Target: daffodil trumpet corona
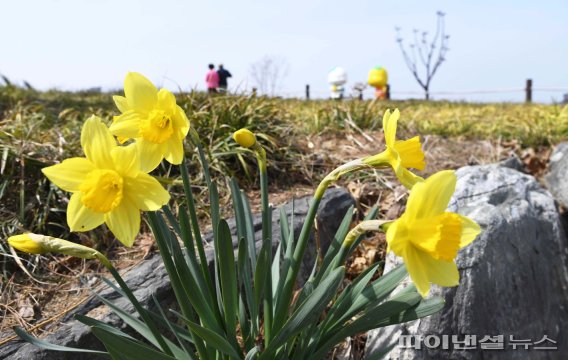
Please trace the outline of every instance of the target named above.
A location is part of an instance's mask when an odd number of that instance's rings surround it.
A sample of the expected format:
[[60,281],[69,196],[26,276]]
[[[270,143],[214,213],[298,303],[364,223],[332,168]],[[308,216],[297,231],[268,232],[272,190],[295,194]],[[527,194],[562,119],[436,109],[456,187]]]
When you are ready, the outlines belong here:
[[49,180],[62,189],[72,193],[67,210],[67,223],[72,231],[87,231],[105,223],[120,242],[127,246],[132,245],[140,227],[140,211],[156,211],[169,201],[170,195],[156,179],[141,170],[141,161],[135,145],[119,146],[107,127],[98,117],[93,116],[84,123],[81,134],[81,145],[86,157],[78,157],[67,159],[59,164],[41,169]]

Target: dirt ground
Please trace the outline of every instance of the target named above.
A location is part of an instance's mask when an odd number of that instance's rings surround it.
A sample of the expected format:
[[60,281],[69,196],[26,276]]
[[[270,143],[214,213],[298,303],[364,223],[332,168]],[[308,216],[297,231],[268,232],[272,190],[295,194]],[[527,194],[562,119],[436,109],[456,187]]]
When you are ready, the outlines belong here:
[[[101,286],[98,277],[102,271],[96,263],[73,258],[48,256],[49,268],[52,274],[49,281],[41,281],[22,273],[10,279],[0,298],[0,346],[14,339],[11,327],[20,326],[40,336],[56,329],[58,320],[66,313],[82,303],[90,296],[89,289],[93,286]],[[516,154],[521,158],[528,172],[540,178],[545,171],[551,148],[523,149],[515,142],[501,142],[479,141],[426,135],[422,140],[427,165],[425,171],[419,174],[424,177],[444,169],[455,169],[468,165],[495,163]],[[302,165],[316,177],[347,161],[377,153],[384,149],[383,135],[380,131],[364,133],[353,128],[341,135],[324,133],[299,140],[306,155]],[[345,186],[357,200],[357,213],[362,214],[375,204],[379,204],[379,217],[393,219],[403,213],[407,192],[389,171],[369,171],[357,176],[350,176],[339,181],[338,186]],[[366,239],[348,261],[348,277],[352,279],[374,262],[384,259],[386,247],[383,234],[379,234]],[[117,248],[113,256],[115,265],[122,272],[127,272],[156,250],[151,234],[141,232],[133,248]],[[278,206],[292,199],[311,194],[315,186],[304,181],[284,190],[274,183],[270,188],[272,204]],[[348,341],[343,349],[338,349],[339,354],[347,349],[356,357],[364,345],[364,335]],[[260,209],[259,198],[251,191],[249,197],[254,211]]]

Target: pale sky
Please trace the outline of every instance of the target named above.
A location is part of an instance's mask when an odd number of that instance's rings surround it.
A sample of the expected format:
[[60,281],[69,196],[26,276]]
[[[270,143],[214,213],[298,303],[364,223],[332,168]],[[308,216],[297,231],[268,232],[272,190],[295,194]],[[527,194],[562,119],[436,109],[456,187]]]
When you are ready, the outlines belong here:
[[[446,12],[446,32],[451,35],[447,59],[432,82],[431,91],[445,92],[523,88],[527,78],[532,78],[535,88],[560,88],[566,91],[535,92],[534,99],[543,103],[562,99],[562,94],[568,91],[568,0],[444,1],[440,0],[376,1],[281,1],[221,0],[216,2],[175,0],[0,0],[0,73],[15,82],[27,81],[38,89],[74,90],[95,87],[106,89],[120,88],[127,71],[138,71],[158,85],[172,90],[205,89],[204,78],[208,63],[222,63],[234,75],[229,84],[231,89],[248,89],[252,86],[249,74],[250,65],[266,55],[284,58],[290,66],[280,93],[289,96],[303,96],[305,84],[310,84],[314,95],[325,98],[328,90],[327,73],[336,66],[345,67],[349,78],[348,88],[357,81],[365,81],[370,68],[380,65],[387,69],[394,98],[422,97],[401,92],[421,92],[420,88],[405,65],[396,40],[395,25],[400,27],[408,40],[414,28],[435,32],[436,10]],[[491,94],[433,95],[435,99],[498,101],[523,101],[524,92]],[[369,98],[373,92],[369,89],[365,95]]]

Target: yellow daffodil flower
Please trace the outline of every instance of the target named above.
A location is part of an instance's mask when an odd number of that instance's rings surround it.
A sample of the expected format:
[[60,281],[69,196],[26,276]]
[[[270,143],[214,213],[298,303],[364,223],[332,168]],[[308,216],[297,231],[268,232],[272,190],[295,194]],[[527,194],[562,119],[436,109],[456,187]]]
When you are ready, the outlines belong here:
[[125,96],[113,96],[115,103],[122,114],[114,117],[114,121],[110,128],[111,133],[118,137],[121,142],[134,138],[139,149],[142,171],[149,172],[156,168],[164,158],[172,164],[181,164],[183,157],[183,140],[186,136],[190,127],[188,118],[182,108],[176,104],[176,100],[173,94],[165,89],[158,90],[149,80],[139,73],[129,72],[126,77],[124,83]]
[[442,171],[433,175],[423,182],[415,184],[410,193],[405,213],[398,219],[387,226],[387,236],[388,250],[392,250],[397,255],[403,258],[410,276],[423,298],[428,294],[430,287],[430,282],[447,287],[459,285],[459,275],[457,267],[454,261],[459,249],[464,247],[473,241],[480,232],[480,226],[469,218],[458,214],[445,211],[456,186],[456,177],[453,171]]
[[237,131],[233,134],[233,138],[239,145],[243,147],[248,148],[252,147],[256,142],[256,138],[254,134],[249,130],[245,128],[242,128]]
[[396,140],[396,132],[398,119],[400,118],[400,113],[397,108],[391,115],[390,109],[386,111],[383,117],[383,125],[386,147],[387,149],[382,153],[363,159],[363,162],[374,167],[381,167],[387,164],[391,166],[400,182],[408,189],[412,188],[416,183],[424,180],[423,178],[414,174],[407,169],[412,168],[422,171],[425,167],[424,154],[421,148],[420,138],[417,136],[405,141]]
[[157,180],[140,169],[140,160],[135,144],[119,147],[109,130],[98,117],[93,116],[84,123],[81,134],[81,145],[86,156],[82,158],[77,157],[68,159],[59,164],[42,169],[43,173],[55,184],[62,189],[73,193],[67,209],[67,221],[71,231],[89,231],[105,222],[117,239],[127,246],[132,245],[140,227],[140,211],[154,211],[159,209],[169,201],[170,195]]

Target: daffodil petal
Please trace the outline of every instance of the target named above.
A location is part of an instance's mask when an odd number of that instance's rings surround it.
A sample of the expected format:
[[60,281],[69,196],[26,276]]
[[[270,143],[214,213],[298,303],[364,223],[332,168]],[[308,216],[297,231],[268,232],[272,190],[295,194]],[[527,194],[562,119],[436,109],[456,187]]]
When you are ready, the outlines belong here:
[[140,172],[136,178],[125,178],[124,189],[125,194],[134,205],[139,209],[143,211],[154,211],[158,210],[163,206],[169,202],[170,195],[155,178],[147,174]]
[[81,232],[91,230],[102,224],[104,221],[104,214],[96,212],[84,206],[81,200],[82,196],[80,192],[77,192],[72,195],[67,208],[67,221],[69,228],[73,231]]
[[190,126],[190,125],[189,121],[185,112],[180,106],[176,105],[176,113],[174,117],[172,118],[174,123],[174,128],[177,129],[178,133],[178,137],[179,139],[183,139],[187,136]]
[[171,92],[163,88],[158,91],[157,96],[157,107],[169,114],[173,114],[177,111],[176,106],[176,101],[175,97]]
[[412,219],[417,219],[434,217],[443,213],[447,208],[449,201],[455,190],[456,178],[454,171],[450,170],[441,171],[431,176],[423,182],[416,183],[412,189],[407,202],[406,214]]
[[111,150],[117,146],[116,141],[107,127],[101,120],[101,119],[95,116],[92,116],[84,123],[81,134],[81,145],[86,156],[97,168],[108,168],[112,163],[111,155],[110,154]]
[[422,259],[427,269],[428,277],[429,281],[436,284],[441,286],[448,287],[457,286],[459,283],[459,272],[456,265],[454,261],[450,261],[438,260],[432,258],[428,256],[424,256]]
[[126,198],[122,200],[120,205],[108,213],[105,214],[104,218],[107,225],[111,231],[119,241],[128,247],[132,246],[137,235],[140,229],[140,212],[138,208],[127,199]]
[[409,239],[402,234],[402,236],[399,232],[400,227],[404,219],[400,219],[396,220],[390,224],[387,230],[386,234],[386,238],[389,250],[394,252],[398,256],[404,256],[404,251],[408,244]]
[[179,140],[172,136],[167,142],[167,151],[165,155],[165,159],[172,164],[179,164],[183,161],[184,152],[183,141]]
[[140,136],[140,130],[141,114],[133,110],[128,110],[121,115],[115,116],[112,123],[109,128],[112,134],[120,138],[136,138]]
[[428,278],[428,261],[424,259],[430,256],[411,246],[409,246],[404,250],[404,254],[403,258],[408,272],[419,293],[420,293],[422,297],[427,297],[430,287],[430,282]]
[[46,167],[42,169],[43,174],[52,182],[64,191],[73,192],[79,191],[79,187],[86,177],[87,174],[95,168],[91,162],[85,158],[76,157],[67,159],[60,163],[52,166]]
[[463,215],[459,215],[461,219],[461,227],[462,225],[461,237],[459,246],[462,248],[466,246],[472,242],[478,236],[481,231],[480,226],[476,222],[469,218]]
[[130,108],[128,104],[128,102],[126,98],[122,96],[115,95],[114,97],[113,95],[113,100],[115,104],[121,113],[124,113],[131,109]]
[[141,138],[137,140],[136,145],[138,149],[141,162],[140,170],[146,173],[150,172],[156,168],[161,162],[167,149],[167,143],[158,144]]
[[124,90],[129,106],[134,109],[150,111],[155,105],[158,99],[157,89],[147,78],[140,74],[135,72],[129,72],[126,77],[124,83]]
[[112,150],[111,154],[113,161],[115,169],[124,177],[135,177],[140,171],[140,159],[138,154],[138,150],[135,143],[126,146],[118,147]]
[[385,142],[388,147],[393,147],[395,143],[397,126],[398,119],[400,118],[400,113],[398,109],[394,109],[396,110],[391,114],[390,110],[386,111],[383,117],[383,129],[385,138]]

